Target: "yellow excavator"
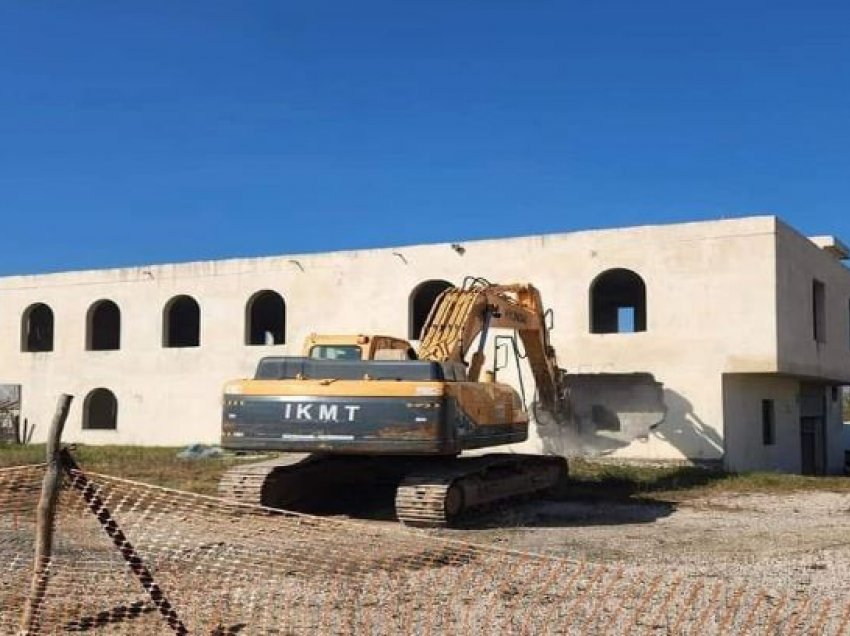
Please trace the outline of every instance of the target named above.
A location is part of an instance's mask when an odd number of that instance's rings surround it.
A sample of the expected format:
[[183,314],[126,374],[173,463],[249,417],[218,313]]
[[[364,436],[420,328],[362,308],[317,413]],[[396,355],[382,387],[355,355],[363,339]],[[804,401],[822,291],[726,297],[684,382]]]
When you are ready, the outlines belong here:
[[552,487],[568,475],[564,457],[505,453],[462,455],[466,451],[521,442],[528,437],[529,416],[519,394],[509,385],[496,382],[495,371],[482,372],[485,347],[490,329],[512,329],[522,342],[537,387],[536,413],[541,409],[556,420],[568,417],[563,374],[550,343],[546,314],[538,290],[530,284],[496,285],[479,278],[467,278],[461,287],[448,288],[437,298],[423,327],[418,354],[406,340],[380,335],[310,335],[301,357],[263,357],[253,378],[228,382],[223,397],[222,447],[237,451],[276,451],[285,453],[269,461],[238,466],[225,473],[218,487],[222,497],[284,509],[317,492],[356,495],[357,490],[377,481],[394,483],[396,518],[408,525],[436,527],[450,525],[464,510]]

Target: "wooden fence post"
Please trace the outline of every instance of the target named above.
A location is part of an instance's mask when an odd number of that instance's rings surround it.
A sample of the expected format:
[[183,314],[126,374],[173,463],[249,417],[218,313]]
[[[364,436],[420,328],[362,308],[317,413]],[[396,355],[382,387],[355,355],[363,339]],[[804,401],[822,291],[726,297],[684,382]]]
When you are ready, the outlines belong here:
[[49,564],[51,560],[56,504],[63,475],[60,456],[61,435],[68,415],[73,396],[62,394],[59,398],[47,440],[46,452],[48,465],[43,481],[42,489],[37,511],[37,520],[35,552],[30,592],[24,606],[20,624],[20,633],[26,635],[38,633],[41,608],[47,589],[49,573]]

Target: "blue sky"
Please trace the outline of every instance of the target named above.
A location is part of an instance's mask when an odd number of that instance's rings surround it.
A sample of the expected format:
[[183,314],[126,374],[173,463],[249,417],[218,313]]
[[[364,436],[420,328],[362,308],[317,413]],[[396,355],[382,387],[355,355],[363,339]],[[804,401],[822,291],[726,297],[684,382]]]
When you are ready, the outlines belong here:
[[845,1],[534,1],[324,2],[97,2],[9,0],[0,4],[0,215],[5,239],[0,274],[21,273],[431,242],[775,213],[805,233],[850,235],[850,3]]

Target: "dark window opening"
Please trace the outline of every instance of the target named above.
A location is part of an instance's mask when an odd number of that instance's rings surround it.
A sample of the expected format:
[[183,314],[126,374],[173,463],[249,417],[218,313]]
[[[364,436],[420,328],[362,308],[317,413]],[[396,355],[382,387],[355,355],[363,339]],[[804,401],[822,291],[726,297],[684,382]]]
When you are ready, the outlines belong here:
[[597,431],[610,431],[617,432],[621,431],[621,423],[617,413],[603,405],[597,404],[593,404],[591,411],[591,416]]
[[814,340],[819,343],[826,343],[825,297],[825,285],[820,281],[814,279],[812,289],[812,299],[813,335]]
[[770,399],[764,399],[761,404],[762,436],[764,445],[775,445],[775,412],[774,401]]
[[412,291],[409,301],[409,332],[408,337],[413,340],[418,340],[432,308],[438,296],[446,289],[453,287],[452,284],[444,280],[429,280],[420,284]]
[[168,302],[164,310],[163,331],[163,346],[171,348],[182,347],[195,347],[200,345],[200,309],[198,304],[191,296],[182,295],[174,298]]
[[93,304],[88,311],[87,324],[87,339],[86,346],[87,350],[101,351],[106,350],[120,350],[121,318],[120,309],[115,303],[109,300],[102,300]]
[[285,302],[282,296],[274,291],[266,290],[255,293],[249,300],[246,307],[246,345],[275,345],[285,343],[285,315],[286,311]]
[[29,352],[47,352],[53,350],[54,342],[54,318],[52,310],[49,306],[43,303],[36,303],[26,309],[22,318],[22,350]]
[[110,430],[115,430],[117,427],[117,401],[114,394],[106,388],[97,388],[90,392],[85,399],[83,407],[83,429]]
[[629,333],[646,331],[646,289],[643,279],[633,271],[618,268],[603,272],[593,282],[590,289],[590,329],[592,333]]

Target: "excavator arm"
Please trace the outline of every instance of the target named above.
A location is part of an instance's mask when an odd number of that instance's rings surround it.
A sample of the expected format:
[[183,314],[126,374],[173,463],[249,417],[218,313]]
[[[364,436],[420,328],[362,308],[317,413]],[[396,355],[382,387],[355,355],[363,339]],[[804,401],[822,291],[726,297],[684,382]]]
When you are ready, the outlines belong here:
[[522,340],[537,387],[540,407],[553,412],[561,412],[564,407],[563,401],[564,389],[554,350],[550,344],[546,317],[539,291],[530,284],[495,285],[479,278],[467,278],[461,288],[452,287],[446,290],[437,298],[422,331],[419,358],[441,362],[457,362],[464,363],[471,347],[478,337],[478,348],[472,355],[467,371],[468,381],[478,381],[485,358],[484,351],[489,328],[501,328],[514,330]]

